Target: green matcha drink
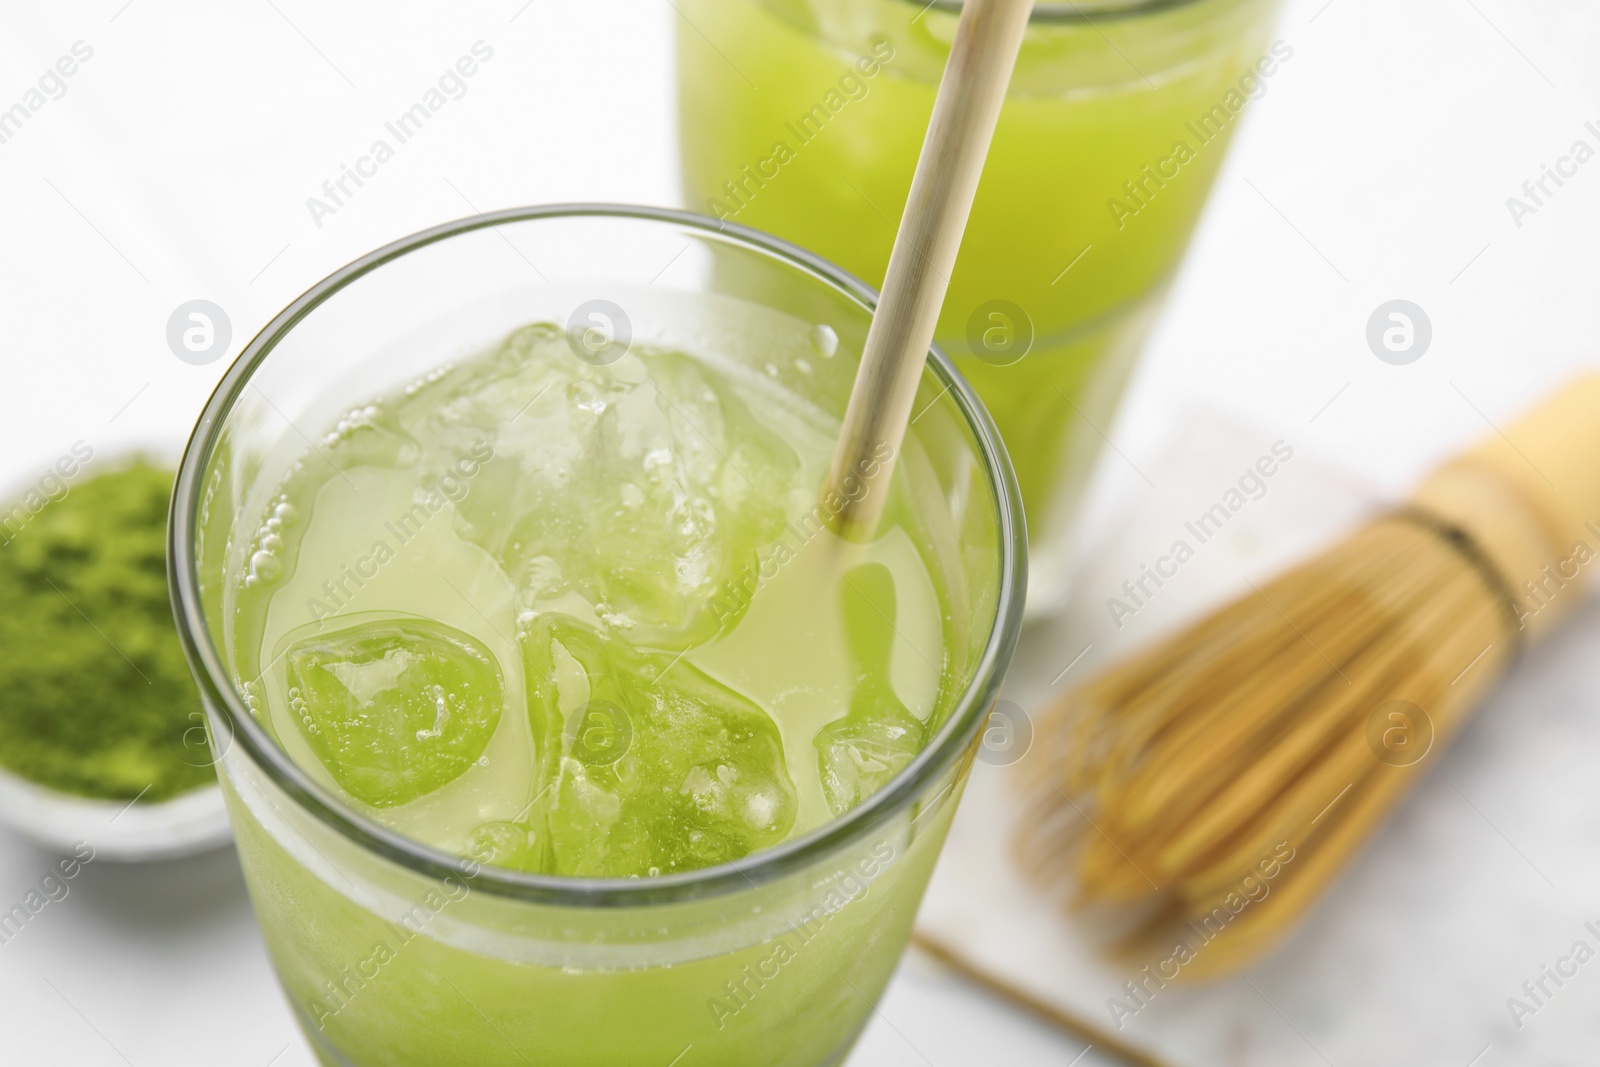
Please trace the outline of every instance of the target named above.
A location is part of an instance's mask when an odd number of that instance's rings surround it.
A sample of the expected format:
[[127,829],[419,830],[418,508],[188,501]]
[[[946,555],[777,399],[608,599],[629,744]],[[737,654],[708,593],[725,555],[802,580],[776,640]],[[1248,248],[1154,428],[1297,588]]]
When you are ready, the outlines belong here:
[[948,711],[941,598],[910,530],[897,523],[867,547],[837,540],[818,496],[836,427],[762,376],[639,345],[608,367],[579,360],[558,325],[519,328],[500,347],[352,409],[301,464],[264,517],[241,602],[240,639],[258,641],[262,676],[246,693],[296,763],[391,827],[444,850],[530,871],[598,877],[649,877],[734,860],[841,815],[875,792],[921,749],[931,715]]
[[[339,274],[268,328],[229,375],[187,458],[174,522],[180,613],[213,708],[213,735],[254,904],[286,994],[323,1063],[367,1065],[840,1063],[904,946],[1018,619],[1012,495],[982,414],[939,362],[923,385],[929,409],[888,476],[885,451],[844,488],[887,494],[886,519],[870,543],[845,543],[830,528],[843,499],[819,495],[868,314],[863,294],[823,265],[755,235],[723,234],[671,213],[545,209],[420,235]],[[532,289],[495,250],[495,236],[526,243],[555,281]],[[656,273],[677,248],[690,254],[679,289],[594,280]],[[400,308],[407,293],[417,305],[356,343],[376,307]],[[733,276],[769,299],[717,290],[711,279]],[[557,274],[563,257],[579,260],[576,288]],[[315,366],[326,396],[302,379]]]
[[[1183,250],[1247,98],[1262,94],[1293,49],[1267,41],[1275,0],[1156,0],[1144,3],[1040,4],[1028,31],[944,306],[938,339],[976,386],[1005,437],[1022,488],[1035,555],[1030,605],[1044,607],[1058,592],[1060,553],[1074,506],[1142,337]],[[680,123],[686,203],[695,210],[773,232],[818,252],[874,284],[881,283],[957,17],[958,5],[894,0],[685,0],[679,27]]]

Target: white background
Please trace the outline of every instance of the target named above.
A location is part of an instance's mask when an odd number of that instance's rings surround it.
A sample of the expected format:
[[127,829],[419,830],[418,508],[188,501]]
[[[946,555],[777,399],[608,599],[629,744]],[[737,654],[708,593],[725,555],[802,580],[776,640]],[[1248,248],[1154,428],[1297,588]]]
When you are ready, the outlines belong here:
[[[561,200],[677,201],[671,37],[678,17],[667,0],[508,0],[468,5],[142,0],[46,5],[5,0],[0,6],[0,107],[8,106],[79,39],[95,54],[0,153],[0,476],[28,481],[80,439],[105,452],[134,440],[177,447],[223,367],[181,364],[165,346],[166,318],[179,303],[202,296],[227,309],[234,351],[279,308],[324,274],[392,237],[482,209]],[[1573,369],[1596,361],[1600,159],[1590,163],[1519,229],[1504,203],[1524,183],[1600,122],[1600,15],[1580,0],[1293,0],[1279,33],[1296,51],[1249,114],[1113,437],[1132,464],[1153,462],[1175,413],[1201,403],[1280,434],[1391,490],[1407,484],[1430,460],[1509,415]],[[149,869],[94,863],[0,955],[0,1060],[18,1064],[304,1067],[312,1062],[272,981],[231,852]],[[909,960],[853,1060],[853,1065],[1071,1064],[1083,1049],[924,963]],[[495,49],[468,89],[336,214],[315,225],[304,203],[479,38]],[[1365,346],[1365,320],[1379,303],[1400,296],[1424,307],[1434,326],[1432,349],[1407,368],[1380,363]],[[0,903],[17,901],[48,870],[50,855],[0,835]]]

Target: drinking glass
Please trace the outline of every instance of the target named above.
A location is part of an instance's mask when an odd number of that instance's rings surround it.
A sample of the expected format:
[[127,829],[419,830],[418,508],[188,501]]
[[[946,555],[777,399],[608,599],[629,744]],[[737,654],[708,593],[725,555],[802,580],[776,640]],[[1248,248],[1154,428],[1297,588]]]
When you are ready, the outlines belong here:
[[[943,306],[937,337],[990,409],[1015,463],[1030,530],[1029,615],[1047,614],[1063,604],[1075,512],[1148,328],[1155,317],[1247,100],[1264,94],[1294,50],[1282,41],[1266,46],[1277,0],[1084,0],[1035,6]],[[680,132],[685,200],[693,210],[763,229],[807,247],[874,284],[881,285],[961,6],[955,0],[680,0],[678,27]]]
[[321,1063],[362,1067],[510,1067],[532,1063],[603,1067],[809,1067],[840,1062],[868,1018],[903,949],[1019,630],[1025,569],[1020,501],[1002,444],[983,408],[943,354],[932,351],[900,465],[919,515],[949,536],[931,538],[927,564],[946,593],[949,715],[918,757],[884,789],[842,817],[783,844],[716,867],[639,880],[565,878],[480,865],[412,840],[362,814],[286,756],[269,731],[259,679],[267,669],[240,608],[253,532],[287,471],[342,411],[455,357],[477,353],[523,323],[541,320],[738,363],[775,378],[834,417],[842,414],[875,301],[868,287],[808,252],[741,227],[670,211],[605,204],[506,210],[440,226],[378,250],[329,276],[285,309],[247,346],[206,406],[181,464],[170,529],[170,564],[179,629],[208,709],[210,732],[250,894],[279,981]]

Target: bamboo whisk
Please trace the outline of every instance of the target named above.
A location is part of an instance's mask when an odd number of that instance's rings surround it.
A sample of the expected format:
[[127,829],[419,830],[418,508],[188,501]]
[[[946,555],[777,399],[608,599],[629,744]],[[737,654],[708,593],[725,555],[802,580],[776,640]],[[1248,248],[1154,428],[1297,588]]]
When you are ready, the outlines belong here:
[[1025,868],[1045,887],[1076,886],[1074,904],[1118,905],[1130,923],[1120,947],[1153,961],[1179,956],[1183,976],[1216,975],[1245,965],[1268,951],[1307,910],[1450,737],[1526,641],[1542,635],[1576,602],[1588,560],[1600,556],[1600,375],[1581,378],[1507,429],[1440,467],[1421,484],[1407,508],[1372,522],[1338,545],[1086,683],[1043,717],[1025,786],[1029,805],[1017,843]]

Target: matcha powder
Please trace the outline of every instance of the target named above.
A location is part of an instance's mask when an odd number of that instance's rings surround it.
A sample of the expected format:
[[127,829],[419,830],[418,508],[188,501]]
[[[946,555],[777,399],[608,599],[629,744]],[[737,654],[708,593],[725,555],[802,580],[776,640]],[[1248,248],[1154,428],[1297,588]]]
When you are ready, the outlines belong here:
[[165,575],[165,525],[172,480],[170,474],[140,460],[79,482],[39,507],[6,505],[0,512],[0,764],[16,774],[52,788],[96,798],[159,801],[215,780],[201,728],[201,705],[186,666],[172,620]]

